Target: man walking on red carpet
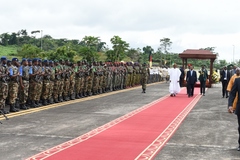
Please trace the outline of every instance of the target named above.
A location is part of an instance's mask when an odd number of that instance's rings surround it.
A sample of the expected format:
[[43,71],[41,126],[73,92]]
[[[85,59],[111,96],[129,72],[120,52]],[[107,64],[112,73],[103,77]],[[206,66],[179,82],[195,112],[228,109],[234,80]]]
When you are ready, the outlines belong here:
[[177,95],[176,94],[180,92],[180,86],[179,81],[181,73],[182,72],[178,69],[176,63],[175,65],[174,63],[173,68],[169,69],[170,83],[169,89],[170,93],[171,98],[172,97]]
[[197,81],[197,76],[196,71],[193,70],[194,67],[192,66],[190,66],[190,69],[187,73],[186,79],[187,83],[187,89],[188,97],[192,97],[194,93],[194,87]]

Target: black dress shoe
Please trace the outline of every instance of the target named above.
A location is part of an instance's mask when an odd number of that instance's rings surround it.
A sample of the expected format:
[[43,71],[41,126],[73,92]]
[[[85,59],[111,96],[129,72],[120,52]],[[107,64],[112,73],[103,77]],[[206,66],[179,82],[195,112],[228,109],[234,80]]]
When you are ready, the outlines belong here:
[[202,95],[205,96],[205,94]]
[[226,96],[227,99],[229,96]]
[[240,151],[240,145],[237,149],[237,151]]

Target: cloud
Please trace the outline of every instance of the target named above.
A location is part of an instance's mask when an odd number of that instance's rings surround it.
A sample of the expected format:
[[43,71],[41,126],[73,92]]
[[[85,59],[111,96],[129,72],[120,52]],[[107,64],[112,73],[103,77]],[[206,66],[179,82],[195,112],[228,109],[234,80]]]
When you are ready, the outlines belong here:
[[98,36],[110,45],[110,39],[116,34],[129,43],[131,47],[137,48],[141,48],[147,45],[151,45],[156,50],[159,45],[159,40],[164,37],[170,38],[173,43],[171,51],[179,53],[188,48],[216,47],[216,51],[220,53],[220,58],[224,58],[231,62],[232,56],[228,56],[232,52],[233,44],[235,47],[235,57],[239,58],[240,47],[237,43],[239,42],[240,26],[238,19],[240,16],[239,6],[240,2],[237,0],[222,1],[216,0],[190,0],[166,0],[123,0],[119,1],[115,0],[90,0],[86,1],[72,0],[65,1],[49,0],[34,1],[32,0],[23,0],[19,1],[11,0],[1,2],[0,9],[0,18],[1,22],[0,29],[1,33],[8,32],[16,32],[22,29],[26,29],[29,33],[33,30],[43,30],[43,33],[50,35],[55,38],[82,39],[85,35]]

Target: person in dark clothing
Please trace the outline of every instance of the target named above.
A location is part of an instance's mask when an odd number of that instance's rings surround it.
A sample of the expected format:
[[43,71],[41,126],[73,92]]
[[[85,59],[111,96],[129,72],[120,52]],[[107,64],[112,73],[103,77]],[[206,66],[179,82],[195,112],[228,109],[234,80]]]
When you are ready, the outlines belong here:
[[185,75],[183,67],[180,67],[181,75],[180,74],[180,79],[179,83],[180,87],[183,87],[184,79]]
[[[238,135],[239,133],[238,142],[239,146],[238,146],[237,150],[240,151],[240,103],[237,103],[236,109],[234,112],[233,105],[233,103],[235,98],[238,92],[239,94],[240,92],[240,78],[236,78],[235,80],[232,88],[230,94],[228,101],[229,111],[230,113],[234,113],[235,111],[236,116],[237,114],[238,124]],[[238,102],[240,102],[240,96],[238,96]]]
[[196,71],[193,70],[194,67],[192,66],[190,66],[190,70],[188,71],[187,72],[186,80],[187,82],[187,89],[188,97],[192,97],[194,94],[194,87],[197,81],[197,76]]
[[226,94],[226,98],[230,97],[228,95],[228,91],[226,90],[227,88],[228,83],[230,79],[230,72],[228,71],[226,65],[221,72],[220,75],[220,80],[222,83],[222,98],[224,98]]

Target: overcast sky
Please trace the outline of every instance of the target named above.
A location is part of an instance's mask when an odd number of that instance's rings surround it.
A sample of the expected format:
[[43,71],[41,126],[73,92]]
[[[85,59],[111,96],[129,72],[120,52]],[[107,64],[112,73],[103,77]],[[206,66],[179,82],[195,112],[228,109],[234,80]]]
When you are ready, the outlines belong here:
[[42,30],[44,35],[50,35],[54,38],[81,39],[85,36],[97,36],[111,47],[110,39],[116,34],[124,40],[129,43],[131,48],[142,48],[147,45],[152,46],[156,52],[160,43],[160,39],[164,37],[170,38],[173,43],[170,52],[180,53],[187,49],[196,49],[208,47],[216,47],[216,51],[220,55],[219,59],[225,59],[229,62],[240,59],[240,0],[118,0],[61,0],[23,0],[19,1],[13,0],[9,0],[5,1],[1,0],[0,7],[0,18],[1,22],[0,29],[0,33],[10,32],[16,32],[22,29],[26,29],[29,33],[34,30]]

